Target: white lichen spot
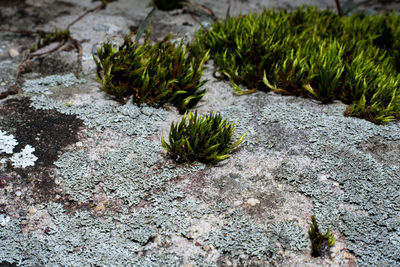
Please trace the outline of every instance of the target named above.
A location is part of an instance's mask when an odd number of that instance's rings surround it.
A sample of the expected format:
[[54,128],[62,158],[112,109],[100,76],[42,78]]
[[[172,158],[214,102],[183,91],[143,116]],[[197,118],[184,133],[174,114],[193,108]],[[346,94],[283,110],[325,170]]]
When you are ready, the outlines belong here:
[[0,130],[0,153],[3,153],[12,154],[13,152],[14,147],[18,144],[17,140],[15,139],[13,135],[7,135],[7,133]]
[[26,145],[24,149],[20,152],[19,153],[15,153],[10,159],[12,161],[12,165],[15,167],[19,167],[24,168],[28,166],[34,166],[35,161],[38,159],[33,153],[35,150],[34,148],[29,145]]
[[10,221],[10,217],[5,215],[6,214],[0,214],[0,226],[4,226],[3,227],[7,225]]

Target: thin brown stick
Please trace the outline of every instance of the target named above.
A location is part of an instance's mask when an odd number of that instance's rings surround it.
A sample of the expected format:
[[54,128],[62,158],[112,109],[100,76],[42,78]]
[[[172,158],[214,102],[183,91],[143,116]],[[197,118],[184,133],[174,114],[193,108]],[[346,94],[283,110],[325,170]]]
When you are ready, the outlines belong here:
[[228,20],[230,18],[231,4],[232,6],[231,0],[228,0],[228,7],[226,13],[225,20]]
[[0,99],[3,99],[9,96],[10,95],[14,95],[19,93],[19,90],[17,86],[13,85],[9,87],[7,91],[0,93]]
[[338,13],[339,16],[343,16],[343,13],[340,2],[338,1],[340,0],[335,0],[336,5]]
[[26,70],[26,65],[29,64],[31,57],[31,55],[28,55],[27,57],[23,59],[19,65],[16,73],[14,85],[16,86],[18,79],[21,73]]
[[69,30],[71,26],[72,26],[86,16],[90,13],[94,12],[101,9],[105,8],[106,5],[103,1],[100,5],[94,8],[90,9],[86,11],[69,24],[68,25],[66,29],[68,29]]
[[82,47],[81,43],[77,40],[71,37],[70,36],[70,41],[77,50],[78,54],[77,56],[78,66],[75,74],[77,78],[80,78],[80,74],[82,70]]
[[54,52],[61,48],[66,42],[66,40],[64,39],[62,40],[61,40],[59,44],[57,46],[50,50],[42,52],[43,53],[31,54],[30,53],[31,58],[36,57],[37,57],[53,53]]
[[183,2],[185,2],[202,12],[211,17],[214,21],[218,21],[219,20],[218,18],[213,11],[209,8],[202,5],[196,3],[190,0],[186,0]]

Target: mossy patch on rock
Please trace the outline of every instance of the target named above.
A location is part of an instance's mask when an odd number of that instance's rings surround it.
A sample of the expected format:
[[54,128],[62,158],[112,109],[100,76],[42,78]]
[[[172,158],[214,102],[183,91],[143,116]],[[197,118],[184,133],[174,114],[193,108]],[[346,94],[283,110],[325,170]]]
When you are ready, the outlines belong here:
[[[349,17],[340,17],[330,11],[320,11],[315,8],[301,8],[294,12],[265,10],[262,14],[249,14],[214,24],[210,30],[204,29],[198,32],[192,49],[200,55],[209,50],[221,77],[231,80],[234,90],[240,94],[252,92],[256,89],[271,90],[282,94],[309,97],[328,103],[338,100],[350,105],[344,115],[359,117],[380,124],[400,118],[400,52],[399,48],[400,32],[400,16],[394,13],[370,16],[363,14],[356,14]],[[246,85],[250,90],[239,89],[238,84]]]

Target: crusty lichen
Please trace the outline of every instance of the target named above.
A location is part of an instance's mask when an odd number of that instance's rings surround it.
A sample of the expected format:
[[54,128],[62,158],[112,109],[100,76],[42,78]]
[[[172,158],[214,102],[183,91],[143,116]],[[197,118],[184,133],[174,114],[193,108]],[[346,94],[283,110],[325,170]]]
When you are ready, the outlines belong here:
[[[298,98],[295,103],[290,103],[293,98],[284,98],[282,102],[272,103],[260,108],[262,115],[258,125],[263,128],[277,125],[289,129],[297,129],[305,132],[309,143],[307,149],[301,153],[314,159],[314,166],[294,166],[288,158],[273,174],[277,180],[291,184],[295,189],[313,198],[315,214],[324,227],[333,225],[345,235],[348,243],[347,247],[354,251],[361,266],[371,266],[378,262],[383,262],[390,266],[395,266],[399,260],[398,247],[393,240],[393,231],[400,231],[397,211],[399,207],[397,188],[400,188],[400,180],[393,178],[398,176],[400,166],[396,164],[389,164],[375,160],[371,154],[364,152],[360,146],[371,138],[376,137],[399,142],[400,138],[399,123],[393,123],[383,126],[378,126],[366,121],[353,118],[344,118],[340,116],[345,105],[336,104],[323,107]],[[357,212],[344,208],[345,205],[354,206]],[[320,179],[320,175],[325,175],[328,179]],[[391,221],[390,226],[383,222],[383,217],[386,222]],[[379,236],[373,234],[380,232]]]

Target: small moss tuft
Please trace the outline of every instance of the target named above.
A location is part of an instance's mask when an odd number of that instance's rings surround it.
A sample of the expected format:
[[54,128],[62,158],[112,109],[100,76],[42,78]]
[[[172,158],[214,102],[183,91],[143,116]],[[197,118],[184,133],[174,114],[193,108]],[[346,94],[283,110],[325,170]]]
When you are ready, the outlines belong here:
[[98,79],[102,84],[102,89],[106,92],[115,96],[120,102],[125,103],[128,97],[133,96],[133,101],[139,105],[145,103],[150,105],[157,104],[161,106],[167,103],[171,103],[176,106],[181,113],[197,104],[204,95],[206,91],[198,89],[207,81],[200,81],[203,69],[203,64],[207,61],[209,57],[207,52],[200,57],[195,57],[189,53],[182,40],[177,46],[166,39],[153,45],[146,40],[144,44],[136,47],[134,42],[128,37],[126,37],[124,43],[119,47],[110,43],[105,43],[97,50],[97,58],[93,57],[97,66],[97,75]]
[[185,113],[180,123],[174,124],[172,122],[169,137],[169,145],[162,136],[161,140],[162,146],[169,152],[176,161],[181,162],[186,161],[190,162],[197,161],[214,164],[229,157],[232,150],[238,146],[243,141],[245,134],[241,135],[239,139],[232,144],[231,141],[235,128],[235,124],[229,124],[226,119],[222,119],[221,115],[215,115],[211,112],[209,115],[198,118],[197,111],[194,113]]
[[37,43],[32,45],[30,49],[31,54],[32,53],[39,49],[40,49],[54,42],[59,42],[67,40],[70,36],[70,32],[68,29],[62,30],[57,29],[53,32],[51,32],[41,35],[41,36],[37,42]]
[[329,228],[326,233],[323,235],[319,230],[315,216],[311,216],[311,220],[312,220],[310,227],[308,231],[309,237],[311,241],[311,255],[315,257],[318,257],[322,255],[322,253],[325,249],[333,246],[335,242],[335,238],[331,233]]

